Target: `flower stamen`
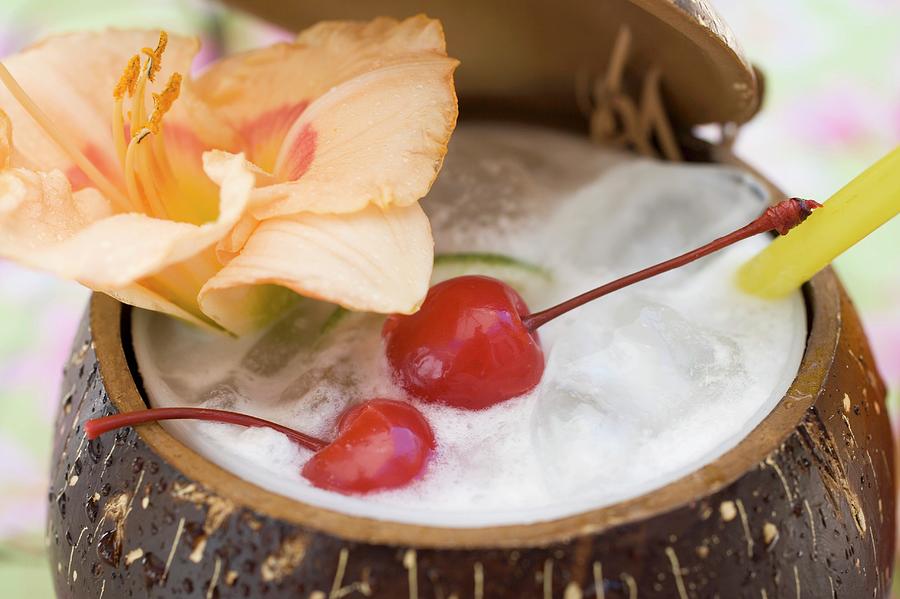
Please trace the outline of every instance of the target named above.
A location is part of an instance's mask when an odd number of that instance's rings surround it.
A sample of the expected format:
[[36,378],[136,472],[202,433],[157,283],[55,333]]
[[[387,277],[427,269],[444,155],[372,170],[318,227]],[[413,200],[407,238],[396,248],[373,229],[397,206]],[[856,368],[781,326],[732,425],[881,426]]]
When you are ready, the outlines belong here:
[[160,217],[165,217],[167,213],[164,204],[155,192],[153,185],[153,177],[144,161],[146,157],[140,150],[142,140],[152,133],[149,129],[144,128],[133,136],[126,151],[125,172],[125,178],[129,196],[136,199],[144,205],[147,213]]
[[147,47],[141,49],[141,53],[147,57],[145,64],[137,79],[136,92],[132,94],[131,119],[131,131],[136,131],[142,126],[145,119],[145,107],[144,100],[147,81],[154,82],[156,77],[162,66],[162,57],[168,42],[168,37],[166,31],[161,31],[156,48],[152,49]]
[[136,198],[144,204],[138,181],[136,174],[135,165],[137,141],[137,136],[132,138],[127,147],[123,169],[126,186],[128,194],[131,198]]
[[134,55],[130,59],[113,92],[114,98],[118,100],[122,100],[127,92],[129,97],[134,96],[136,83],[140,70],[140,59],[139,55]]
[[157,45],[155,49],[151,49],[146,47],[142,49],[142,53],[148,56],[147,71],[147,77],[151,82],[155,82],[155,77],[161,68],[162,60],[162,56],[167,46],[168,38],[166,31],[161,31]]
[[60,129],[52,120],[34,101],[17,82],[6,66],[0,63],[0,80],[19,104],[44,131],[63,151],[84,174],[109,200],[118,205],[120,209],[128,211],[131,207],[128,200],[114,184],[110,182],[88,158],[62,133]]
[[134,55],[129,61],[113,92],[114,102],[112,117],[112,133],[120,166],[124,167],[127,144],[124,126],[123,105],[126,92],[132,98],[136,90],[136,84],[140,70],[140,55]]
[[140,129],[144,120],[144,115],[145,107],[144,102],[147,77],[147,72],[145,68],[139,75],[135,86],[136,88],[135,94],[131,98],[131,103],[129,113],[129,120],[130,130],[134,132]]
[[[171,169],[160,134],[164,117],[179,96],[182,82],[182,74],[173,72],[162,92],[152,94],[154,108],[147,118],[145,98],[147,82],[155,82],[162,65],[162,57],[168,42],[167,34],[162,31],[155,49],[143,48],[139,54],[132,57],[113,93],[116,103],[113,116],[114,136],[122,165],[127,193],[132,202],[142,207],[149,214],[160,217],[167,217],[165,200],[168,180],[171,176]],[[126,92],[130,100],[129,126],[126,131],[123,104]],[[151,143],[144,143],[147,137],[152,135],[157,138]],[[141,55],[147,57],[141,65]],[[130,133],[130,141],[125,142]]]
[[179,73],[173,73],[170,78],[164,90],[159,94],[153,94],[154,108],[148,123],[148,128],[155,134],[159,133],[163,116],[168,112],[179,95],[182,77]]

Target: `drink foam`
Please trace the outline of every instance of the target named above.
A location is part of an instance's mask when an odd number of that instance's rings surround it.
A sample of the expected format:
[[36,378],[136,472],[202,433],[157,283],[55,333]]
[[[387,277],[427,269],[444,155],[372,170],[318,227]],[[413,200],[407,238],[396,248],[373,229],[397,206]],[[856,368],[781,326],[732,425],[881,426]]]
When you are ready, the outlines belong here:
[[[777,302],[746,296],[732,284],[736,268],[769,241],[762,237],[746,240],[720,253],[584,306],[540,328],[548,364],[541,384],[529,394],[480,412],[419,404],[435,430],[439,451],[422,479],[405,488],[361,497],[346,497],[311,487],[299,474],[310,453],[274,431],[192,421],[163,422],[172,434],[212,461],[265,488],[305,502],[355,514],[402,522],[461,527],[533,522],[573,514],[644,494],[712,461],[739,442],[774,408],[796,375],[807,337],[805,310],[800,292]],[[423,204],[433,223],[437,253],[486,252],[505,254],[549,269],[554,280],[530,286],[525,298],[535,311],[618,276],[695,247],[745,223],[760,213],[769,197],[752,176],[730,167],[660,163],[601,148],[571,134],[518,125],[461,125],[456,131],[441,175]],[[324,438],[333,438],[336,417],[348,406],[373,397],[405,397],[388,373],[380,336],[382,316],[350,313],[322,330],[334,307],[304,299],[268,330],[236,340],[206,333],[159,314],[135,310],[132,323],[135,354],[151,405],[211,407],[251,413]]]

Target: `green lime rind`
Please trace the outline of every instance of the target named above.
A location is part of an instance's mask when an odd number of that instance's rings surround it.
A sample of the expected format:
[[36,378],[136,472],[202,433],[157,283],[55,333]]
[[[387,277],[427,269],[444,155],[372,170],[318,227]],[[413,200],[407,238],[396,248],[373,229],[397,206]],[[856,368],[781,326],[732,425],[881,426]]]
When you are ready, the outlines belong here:
[[541,288],[552,282],[553,276],[547,269],[506,255],[487,253],[453,253],[435,255],[433,274],[431,281],[432,285],[458,276],[471,275],[478,275],[489,276],[505,282],[521,293]]
[[503,269],[507,268],[524,271],[551,281],[552,276],[548,270],[540,266],[523,261],[503,254],[468,252],[462,253],[448,253],[435,255],[434,262],[435,268],[450,265],[482,265],[486,268],[494,268]]

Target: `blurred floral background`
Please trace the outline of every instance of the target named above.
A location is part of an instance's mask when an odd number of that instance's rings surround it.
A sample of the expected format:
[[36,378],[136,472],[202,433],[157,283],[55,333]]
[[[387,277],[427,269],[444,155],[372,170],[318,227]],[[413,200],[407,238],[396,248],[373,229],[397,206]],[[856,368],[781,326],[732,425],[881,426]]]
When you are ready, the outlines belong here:
[[[762,113],[740,133],[737,151],[791,194],[824,199],[900,142],[900,3],[895,0],[793,0],[789,2],[718,0],[714,3],[735,31],[750,58],[763,67],[767,76],[767,98]],[[0,464],[0,586],[5,597],[52,597],[48,565],[43,556],[42,535],[51,429],[62,366],[88,294],[83,288],[0,262]],[[50,33],[81,28],[150,26],[204,37],[201,65],[223,52],[231,52],[289,37],[286,32],[203,0],[81,0],[77,3],[47,0],[1,0],[0,5],[0,58]],[[896,425],[900,420],[900,301],[900,219],[895,219],[840,258],[836,266],[861,311],[883,374],[892,390],[890,400]],[[71,68],[79,69],[76,57]]]

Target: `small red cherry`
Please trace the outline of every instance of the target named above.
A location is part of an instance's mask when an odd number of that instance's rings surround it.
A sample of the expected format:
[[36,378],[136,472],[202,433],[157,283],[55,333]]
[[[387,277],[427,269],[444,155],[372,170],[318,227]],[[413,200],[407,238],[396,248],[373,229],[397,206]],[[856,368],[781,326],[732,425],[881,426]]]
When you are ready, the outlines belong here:
[[748,237],[773,230],[783,235],[806,219],[820,204],[814,201],[791,198],[770,207],[759,217],[744,227],[685,254],[618,279],[540,312],[532,314],[523,300],[513,289],[501,281],[481,276],[464,276],[442,282],[432,287],[418,312],[411,315],[392,315],[386,321],[382,331],[387,359],[396,379],[409,394],[425,402],[441,403],[460,408],[482,409],[523,394],[534,388],[540,380],[544,369],[544,361],[537,330],[540,326],[571,310],[614,291],[681,266]]
[[245,414],[221,410],[198,408],[157,408],[124,413],[89,420],[85,424],[85,433],[89,440],[118,428],[165,420],[195,419],[233,424],[249,427],[264,427],[279,431],[301,446],[316,452],[304,466],[301,473],[315,486],[347,494],[361,494],[403,486],[420,476],[437,446],[432,430],[424,416],[411,404],[382,398],[366,401],[345,411],[338,420],[338,437],[330,443],[270,421]]
[[400,384],[413,396],[427,402],[447,404],[459,408],[482,409],[531,390],[540,380],[544,366],[543,352],[536,332],[527,330],[521,318],[528,313],[528,308],[519,294],[504,282],[484,276],[461,276],[435,285],[430,289],[420,310],[411,315],[392,315],[386,321],[383,330],[388,361]]
[[360,494],[404,486],[422,474],[436,446],[432,430],[423,415],[411,404],[385,399],[373,399],[347,410],[338,421],[338,437],[314,455],[303,467],[302,473],[314,486],[347,494]]

